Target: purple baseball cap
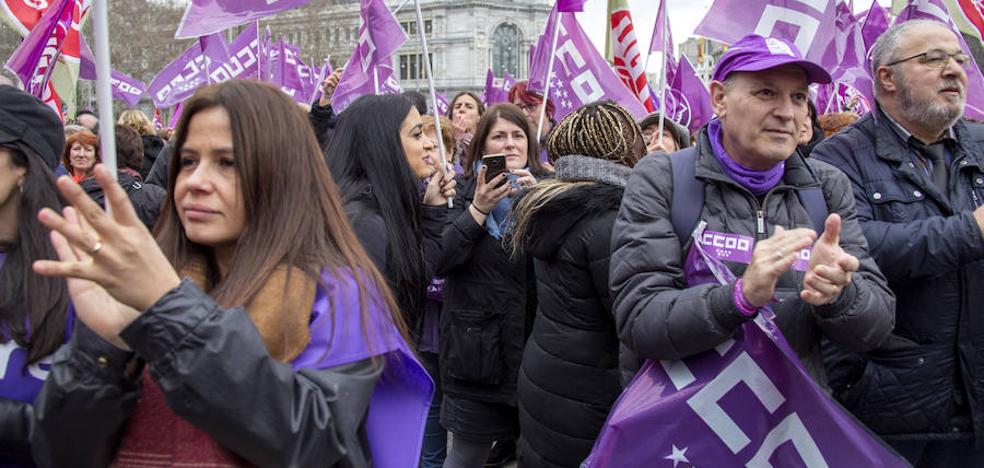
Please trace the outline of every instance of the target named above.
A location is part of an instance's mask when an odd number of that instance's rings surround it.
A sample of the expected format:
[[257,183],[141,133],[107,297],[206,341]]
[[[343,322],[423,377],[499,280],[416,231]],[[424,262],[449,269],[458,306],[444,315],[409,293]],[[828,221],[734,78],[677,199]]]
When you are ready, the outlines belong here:
[[723,81],[732,73],[741,71],[752,72],[765,70],[788,64],[798,65],[806,72],[808,83],[828,83],[832,81],[828,72],[818,65],[805,59],[795,45],[785,40],[752,34],[742,38],[731,46],[719,61],[712,76],[712,80]]

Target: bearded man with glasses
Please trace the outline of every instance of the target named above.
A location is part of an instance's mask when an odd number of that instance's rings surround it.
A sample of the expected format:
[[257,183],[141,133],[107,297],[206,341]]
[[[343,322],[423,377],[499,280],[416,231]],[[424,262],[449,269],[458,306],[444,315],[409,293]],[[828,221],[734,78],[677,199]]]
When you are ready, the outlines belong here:
[[942,23],[918,19],[893,26],[878,39],[871,49],[871,68],[877,107],[854,125],[820,144],[811,155],[841,168],[852,182],[860,224],[872,254],[897,297],[895,331],[876,351],[854,354],[835,344],[825,347],[825,361],[834,395],[862,421],[892,445],[915,466],[984,466],[984,206],[984,127],[964,120],[967,80],[966,67],[977,66],[963,51],[957,36]]

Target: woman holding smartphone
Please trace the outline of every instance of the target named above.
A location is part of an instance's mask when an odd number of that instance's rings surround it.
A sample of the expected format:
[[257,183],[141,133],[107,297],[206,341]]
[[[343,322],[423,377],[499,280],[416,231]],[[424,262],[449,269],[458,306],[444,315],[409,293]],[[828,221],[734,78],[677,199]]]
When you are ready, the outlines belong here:
[[[490,108],[480,120],[463,164],[465,171],[444,232],[443,252],[438,274],[446,278],[441,325],[440,355],[442,388],[445,395],[442,408],[442,423],[455,437],[444,466],[473,468],[484,464],[494,441],[512,441],[519,435],[516,393],[516,380],[525,341],[537,307],[531,261],[524,257],[512,259],[503,246],[503,237],[510,227],[512,198],[519,189],[531,187],[542,172],[537,157],[537,147],[521,109],[508,103]],[[486,182],[487,167],[482,164],[483,156],[496,154],[504,156],[506,171]]]
[[60,178],[57,186],[72,206],[61,213],[45,208],[37,217],[50,229],[59,260],[34,262],[34,270],[42,275],[68,277],[68,288],[80,322],[71,341],[55,355],[52,373],[37,400],[35,411],[34,452],[42,466],[368,466],[402,467],[416,464],[432,384],[406,344],[406,329],[386,283],[353,234],[314,135],[299,108],[275,87],[247,81],[233,81],[200,89],[187,103],[178,125],[166,200],[153,237],[138,219],[124,192],[112,179],[106,167],[96,166],[95,177],[105,192],[111,214],[102,211],[70,178]]

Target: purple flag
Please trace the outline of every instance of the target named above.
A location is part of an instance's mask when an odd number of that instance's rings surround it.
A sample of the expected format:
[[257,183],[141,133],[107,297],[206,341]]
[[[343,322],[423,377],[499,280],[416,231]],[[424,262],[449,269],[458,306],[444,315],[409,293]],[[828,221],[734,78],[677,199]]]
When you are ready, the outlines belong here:
[[871,7],[868,11],[866,16],[863,21],[863,25],[861,29],[863,39],[866,51],[870,50],[875,41],[882,33],[886,31],[889,26],[889,21],[887,13],[884,8],[878,5],[878,0],[873,0]]
[[206,70],[219,65],[226,59],[226,46],[221,34],[214,34],[202,38],[202,42],[193,44],[178,57],[157,74],[148,87],[147,91],[157,107],[162,108],[170,107],[185,100],[193,94],[197,88],[207,83],[208,79]]
[[280,87],[283,92],[292,98],[295,102],[306,103],[308,97],[305,93],[303,80],[301,76],[300,66],[298,57],[300,53],[297,47],[289,44],[285,44],[282,37],[281,37],[276,46],[271,47],[271,52],[270,56],[272,72],[272,84]]
[[259,30],[257,24],[253,24],[245,28],[228,47],[228,56],[226,60],[210,64],[208,78],[210,83],[219,83],[236,79],[258,79],[262,81],[264,77],[269,76],[270,60],[261,60],[262,55],[260,48]]
[[967,77],[965,116],[976,119],[984,119],[984,78],[964,38],[949,16],[946,6],[939,0],[911,0],[907,6],[901,11],[896,19],[896,24],[913,19],[927,19],[940,22],[948,26],[956,36],[960,43],[962,51],[971,57],[971,62],[965,68]]
[[825,103],[817,102],[822,114],[841,97],[847,100],[835,106],[837,112],[844,107],[848,107],[848,101],[859,101],[849,106],[857,110],[870,109],[870,104],[874,102],[873,85],[868,68],[868,62],[862,34],[859,23],[846,4],[840,3],[837,7],[835,35],[820,65],[829,70],[834,84],[819,86],[829,98]]
[[97,78],[93,53],[88,45],[84,35],[80,35],[80,63],[79,78],[86,80],[95,81]]
[[[907,464],[859,424],[814,383],[774,322],[774,314],[767,308],[752,321],[741,326],[732,338],[705,352],[676,361],[647,361],[615,404],[590,455],[583,465],[589,468],[635,466],[743,466],[756,467],[789,466],[823,467],[858,466],[901,467]],[[685,269],[689,286],[710,282],[726,284],[734,281],[734,275],[723,262],[726,253],[743,254],[750,260],[752,245],[745,236],[707,231],[703,223],[695,233]]]
[[175,34],[175,39],[188,38],[212,34],[283,11],[305,5],[311,0],[192,0],[187,8]]
[[122,100],[131,106],[135,106],[146,91],[146,86],[144,83],[116,70],[111,70],[111,85],[113,98]]
[[431,115],[441,115],[446,116],[449,112],[449,104],[446,95],[439,92],[435,92],[437,103],[438,108],[436,112],[432,104],[428,101],[428,110]]
[[581,12],[583,11],[586,0],[557,0],[556,7],[557,11],[562,12]]
[[762,36],[781,38],[794,43],[806,59],[819,63],[832,39],[835,26],[835,2],[827,0],[795,1],[778,0],[716,0],[693,34],[732,44],[746,35],[754,33]]
[[64,45],[69,30],[73,25],[73,14],[77,3],[73,0],[59,0],[48,8],[35,26],[20,44],[8,60],[5,66],[16,75],[24,85],[25,91],[39,98],[43,98],[49,79]]
[[820,115],[845,111],[853,112],[859,115],[861,115],[871,110],[874,101],[862,92],[847,83],[838,81],[828,84],[821,84],[818,86],[817,95],[815,102]]
[[504,102],[508,102],[508,95],[509,91],[517,82],[507,71],[499,84],[496,84],[496,80],[491,69],[487,70],[486,85],[483,98],[487,107],[496,104]]
[[553,29],[558,22],[560,27],[554,61],[549,98],[554,102],[555,116],[558,121],[581,106],[603,99],[611,99],[640,119],[646,115],[647,111],[599,53],[577,22],[574,14],[552,11],[548,20],[547,28],[536,48],[536,56],[530,70],[529,90],[542,93],[545,88],[546,79]]
[[313,88],[311,92],[311,96],[309,99],[309,103],[320,99],[322,95],[321,84],[333,71],[330,61],[330,56],[325,58],[317,79],[313,84]]
[[[660,0],[660,6],[658,12],[650,47],[650,54],[657,52],[666,54],[666,84],[672,83],[678,67],[679,66],[674,53],[674,45],[671,31],[668,24],[668,19],[666,11],[666,4],[668,0]],[[663,35],[664,31],[666,35]]]
[[691,133],[695,133],[698,129],[707,123],[713,116],[713,109],[708,89],[690,63],[686,56],[682,56],[679,63],[679,68],[670,87],[670,91],[667,95],[667,114],[673,120],[688,128]]
[[391,56],[407,39],[406,34],[383,0],[361,0],[360,9],[361,22],[358,41],[332,97],[331,104],[335,111],[339,113],[358,97],[365,94],[390,93],[400,88],[392,68]]
[[172,113],[168,123],[168,128],[173,130],[176,126],[179,120],[183,110],[183,102],[179,102],[175,107]]

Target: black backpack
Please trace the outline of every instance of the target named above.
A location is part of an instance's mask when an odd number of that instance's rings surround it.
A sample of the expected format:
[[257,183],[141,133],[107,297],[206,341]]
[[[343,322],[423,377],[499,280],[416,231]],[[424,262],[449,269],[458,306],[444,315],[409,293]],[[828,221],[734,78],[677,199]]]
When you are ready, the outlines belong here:
[[[671,162],[672,180],[671,221],[675,232],[682,246],[686,244],[698,222],[704,203],[704,183],[695,177],[695,168],[698,152],[697,147],[690,147],[668,156]],[[798,190],[797,194],[819,236],[823,234],[826,220],[829,213],[822,191],[819,187]]]

